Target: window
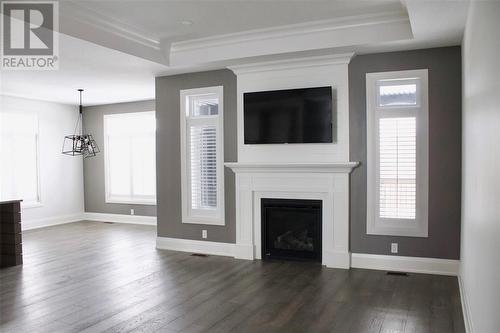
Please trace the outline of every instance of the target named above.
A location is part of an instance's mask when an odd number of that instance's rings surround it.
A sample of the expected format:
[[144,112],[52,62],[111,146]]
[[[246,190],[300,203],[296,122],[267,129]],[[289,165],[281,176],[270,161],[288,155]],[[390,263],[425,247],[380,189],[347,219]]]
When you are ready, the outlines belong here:
[[223,168],[223,87],[211,87],[207,88],[184,90],[180,91],[181,118],[181,159],[182,173],[181,177],[182,189],[182,217],[183,223],[190,223],[224,225]]
[[38,118],[35,113],[21,112],[9,112],[1,111],[0,117],[0,200],[23,199],[23,208],[39,205],[40,201],[39,162],[38,143],[39,139],[38,128]]
[[155,112],[139,112],[137,113],[128,113],[104,115],[104,146],[106,183],[106,202],[111,203],[142,204],[156,204],[156,166],[155,131],[156,127]]
[[366,75],[367,93],[367,165],[368,173],[367,196],[367,234],[424,237],[428,237],[428,100],[427,69],[396,72],[370,73]]

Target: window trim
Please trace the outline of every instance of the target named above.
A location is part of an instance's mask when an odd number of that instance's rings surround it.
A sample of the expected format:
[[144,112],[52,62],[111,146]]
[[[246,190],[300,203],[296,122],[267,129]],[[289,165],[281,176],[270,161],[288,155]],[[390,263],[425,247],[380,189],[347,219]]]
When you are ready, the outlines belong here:
[[[223,86],[208,87],[180,90],[180,130],[181,152],[181,179],[182,223],[191,224],[217,225],[221,226],[225,225],[224,184],[224,132],[223,115],[224,105]],[[192,210],[190,205],[191,197],[189,170],[188,146],[187,133],[188,119],[187,115],[189,104],[186,102],[188,97],[194,95],[203,95],[206,94],[217,94],[219,99],[218,116],[201,116],[195,121],[203,122],[203,119],[210,120],[217,118],[214,122],[217,129],[216,141],[217,167],[217,201],[218,205],[215,214],[203,214],[203,210]]]
[[[428,165],[429,159],[429,120],[428,89],[428,70],[424,69],[414,70],[371,73],[366,73],[366,105],[367,127],[367,235],[381,235],[415,237],[428,237],[428,181],[429,169]],[[379,217],[379,207],[378,203],[379,197],[378,156],[379,147],[378,122],[379,118],[412,116],[416,117],[416,203],[415,219],[384,219]],[[400,80],[411,79],[417,79],[417,105],[399,106],[379,106],[379,80]]]
[[[139,112],[134,112],[112,113],[103,115],[103,140],[104,150],[105,178],[105,203],[114,204],[123,204],[144,205],[148,205],[155,206],[157,203],[157,194],[156,192],[153,199],[147,198],[141,199],[141,196],[130,197],[130,196],[111,195],[109,191],[110,190],[109,177],[109,158],[108,149],[109,145],[107,131],[106,133],[108,119],[112,118],[116,118],[120,116],[127,115],[136,114],[151,113],[156,116],[156,111],[141,111]],[[156,175],[156,166],[155,168],[155,177]],[[155,152],[156,150],[156,143],[155,145]]]

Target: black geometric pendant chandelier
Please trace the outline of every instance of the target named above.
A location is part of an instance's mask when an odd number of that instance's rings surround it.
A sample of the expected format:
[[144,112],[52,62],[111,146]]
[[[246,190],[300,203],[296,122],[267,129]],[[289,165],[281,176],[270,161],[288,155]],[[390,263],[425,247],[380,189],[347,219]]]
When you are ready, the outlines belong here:
[[80,97],[79,112],[79,116],[75,128],[74,134],[72,135],[65,136],[63,144],[62,153],[67,155],[74,156],[83,155],[84,158],[96,156],[100,151],[96,143],[91,134],[86,133],[83,125],[82,112],[82,95],[83,89],[78,89]]

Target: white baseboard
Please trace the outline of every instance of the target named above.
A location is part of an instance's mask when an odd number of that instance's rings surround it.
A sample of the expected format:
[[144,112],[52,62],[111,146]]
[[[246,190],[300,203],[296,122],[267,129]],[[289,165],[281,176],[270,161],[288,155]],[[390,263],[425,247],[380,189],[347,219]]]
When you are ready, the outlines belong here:
[[172,238],[164,237],[157,237],[156,242],[156,246],[158,249],[171,250],[185,252],[200,253],[205,254],[227,256],[234,256],[234,244],[230,243],[226,243],[206,241],[183,239]]
[[78,214],[75,214],[60,216],[51,217],[38,219],[34,219],[22,220],[21,227],[23,231],[31,230],[36,229],[63,224],[77,222],[83,220],[82,213]]
[[253,260],[254,260],[254,246],[252,245],[244,244],[234,244],[233,247],[233,254],[236,259]]
[[333,268],[348,269],[350,268],[350,261],[351,259],[350,252],[331,251],[325,250],[323,253],[322,264],[329,268]]
[[459,288],[462,307],[463,316],[466,333],[473,333],[473,327],[471,314],[469,306],[468,299],[466,291],[461,275],[459,275],[458,278]]
[[356,253],[352,253],[351,262],[351,267],[356,268],[360,268],[380,270],[395,271],[443,275],[457,276],[459,272],[459,260],[441,259],[432,258],[414,257],[379,255]]
[[22,220],[21,226],[23,231],[70,223],[76,222],[84,220],[106,222],[125,223],[132,224],[151,225],[155,226],[157,223],[157,218],[153,216],[123,215],[125,214],[109,214],[84,212],[84,213],[67,215],[36,219]]
[[114,214],[97,213],[89,212],[85,212],[82,219],[90,221],[110,222],[119,223],[135,224],[148,225],[152,225],[157,226],[157,216],[142,216],[136,215]]

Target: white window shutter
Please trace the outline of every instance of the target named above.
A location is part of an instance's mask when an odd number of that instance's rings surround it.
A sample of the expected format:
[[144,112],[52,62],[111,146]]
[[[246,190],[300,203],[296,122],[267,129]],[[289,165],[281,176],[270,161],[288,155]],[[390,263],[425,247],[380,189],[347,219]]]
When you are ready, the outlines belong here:
[[406,118],[384,118],[379,120],[379,192],[380,199],[379,206],[379,213],[381,218],[392,218],[415,219],[416,207],[416,120],[413,116]]
[[190,136],[189,140],[191,168],[190,182],[191,184],[191,209],[216,209],[217,207],[217,141],[217,130],[215,125],[196,125],[190,127]]

